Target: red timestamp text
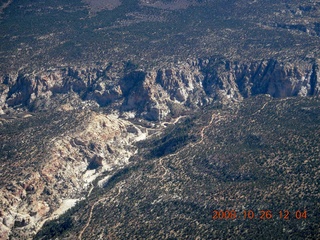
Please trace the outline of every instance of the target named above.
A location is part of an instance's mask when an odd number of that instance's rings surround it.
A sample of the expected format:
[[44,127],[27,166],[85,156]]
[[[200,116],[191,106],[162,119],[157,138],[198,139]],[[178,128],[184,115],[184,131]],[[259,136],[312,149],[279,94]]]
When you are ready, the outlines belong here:
[[249,220],[256,219],[261,220],[280,219],[285,220],[294,219],[298,219],[298,220],[302,219],[307,219],[307,210],[297,210],[293,211],[285,210],[274,211],[268,210],[257,210],[259,211],[247,210],[240,211],[232,210],[213,210],[212,215],[212,219],[215,220],[233,220],[238,219]]

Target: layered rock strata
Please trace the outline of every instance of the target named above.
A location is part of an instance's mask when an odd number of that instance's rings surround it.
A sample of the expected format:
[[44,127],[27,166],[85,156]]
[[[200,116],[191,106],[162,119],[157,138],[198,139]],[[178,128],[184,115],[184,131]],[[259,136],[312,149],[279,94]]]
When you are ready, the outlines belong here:
[[[135,126],[127,120],[119,119],[118,115],[110,115],[89,111],[68,111],[64,112],[45,113],[51,121],[47,123],[45,117],[33,114],[27,118],[7,120],[1,128],[1,160],[2,164],[0,194],[0,239],[8,239],[10,235],[15,239],[31,236],[39,229],[46,220],[58,216],[71,207],[79,200],[85,197],[93,186],[93,182],[101,173],[120,168],[128,164],[130,157],[137,151],[133,143],[146,137],[147,129]],[[22,122],[24,126],[20,126],[14,122]],[[10,124],[17,130],[9,128]],[[53,117],[55,113],[59,117]]]
[[128,71],[124,69],[120,70],[108,63],[106,67],[96,68],[69,68],[53,70],[36,74],[11,74],[1,77],[0,105],[2,113],[8,112],[10,108],[21,108],[36,111],[52,107],[61,107],[62,96],[72,96],[71,107],[87,104],[103,106],[111,105],[122,112],[134,112],[139,116],[152,121],[163,120],[168,116],[181,114],[181,111],[198,107],[209,104],[213,102],[226,103],[237,101],[250,96],[260,94],[268,94],[274,97],[305,96],[318,95],[320,91],[319,74],[319,65],[318,60],[313,60],[301,62],[279,62],[273,59],[256,62],[242,62],[230,61],[218,58],[191,60],[166,67],[145,70],[137,69]]

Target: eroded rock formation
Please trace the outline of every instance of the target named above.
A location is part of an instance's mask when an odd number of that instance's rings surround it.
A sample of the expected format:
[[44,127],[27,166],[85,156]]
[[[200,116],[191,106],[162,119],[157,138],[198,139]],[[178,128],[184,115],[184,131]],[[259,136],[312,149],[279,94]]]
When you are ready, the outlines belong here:
[[[127,165],[130,157],[135,153],[136,148],[133,144],[137,139],[141,139],[147,134],[146,129],[134,126],[128,121],[119,119],[117,115],[108,115],[91,111],[79,112],[71,111],[66,119],[46,124],[43,118],[37,119],[33,116],[28,119],[32,121],[37,121],[45,126],[47,139],[39,139],[45,143],[43,147],[34,145],[34,141],[40,137],[36,134],[31,136],[30,132],[38,131],[36,127],[30,127],[20,132],[21,137],[14,136],[14,130],[10,130],[0,138],[4,145],[15,149],[10,150],[2,149],[1,157],[4,163],[1,176],[0,201],[0,239],[7,239],[10,233],[14,237],[29,236],[35,233],[42,225],[45,220],[59,215],[75,202],[86,195],[92,182],[103,172],[112,170]],[[4,156],[6,152],[13,155],[8,159],[12,162],[6,162]],[[60,132],[55,129],[64,127],[60,125],[66,125],[68,130]],[[43,148],[43,153],[36,153],[36,148]],[[30,152],[29,156],[20,156],[25,151]],[[65,205],[63,209],[58,209],[61,204]],[[50,114],[60,114],[58,113],[47,113],[50,118]],[[22,144],[30,140],[27,145]],[[10,146],[10,141],[15,142]],[[23,150],[25,146],[29,150]],[[126,130],[131,127],[131,131]]]
[[61,69],[37,74],[21,74],[2,76],[1,81],[0,103],[2,114],[8,109],[17,106],[34,111],[57,107],[61,107],[62,97],[67,95],[69,100],[63,107],[80,107],[89,103],[94,105],[105,106],[111,105],[124,112],[133,111],[146,119],[156,121],[165,119],[170,113],[176,115],[177,108],[194,108],[216,102],[226,103],[239,100],[256,94],[268,94],[274,97],[305,96],[318,95],[320,91],[318,60],[302,62],[279,62],[273,59],[256,62],[239,62],[216,58],[202,60],[191,60],[168,67],[148,70],[133,70],[129,72],[123,71],[117,74],[110,64],[103,68],[82,69],[76,68]]
[[[257,94],[266,94],[278,98],[293,96],[302,96],[319,95],[320,89],[318,61],[296,62],[279,62],[273,59],[256,62],[238,62],[217,58],[190,60],[179,64],[147,70],[137,69],[120,71],[109,64],[103,68],[74,68],[58,69],[45,72],[28,74],[11,74],[1,77],[0,100],[1,114],[0,122],[5,134],[0,138],[3,143],[1,157],[5,163],[1,177],[2,184],[0,192],[1,206],[0,218],[1,238],[6,238],[11,234],[15,236],[30,236],[40,228],[44,221],[58,215],[82,197],[86,196],[93,181],[103,172],[126,165],[130,157],[135,154],[137,149],[133,144],[148,135],[148,130],[140,125],[130,122],[130,119],[156,121],[161,121],[184,115],[186,111],[210,104],[229,104]],[[98,107],[110,107],[108,114],[97,111]],[[22,173],[16,178],[18,170]],[[22,127],[23,123],[30,127]],[[29,111],[28,115],[22,111]],[[44,144],[40,148],[37,144]],[[27,156],[20,155],[27,152]],[[7,123],[14,122],[13,126]]]

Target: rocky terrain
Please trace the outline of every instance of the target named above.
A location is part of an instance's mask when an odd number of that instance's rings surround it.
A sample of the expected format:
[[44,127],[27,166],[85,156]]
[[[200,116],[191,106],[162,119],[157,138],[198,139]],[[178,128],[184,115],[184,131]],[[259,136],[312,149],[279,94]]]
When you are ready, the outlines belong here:
[[[37,74],[13,75],[6,75],[1,78],[1,87],[0,104],[2,113],[10,113],[11,109],[19,108],[29,111],[39,111],[64,107],[78,108],[82,106],[103,107],[110,106],[124,114],[129,113],[153,121],[165,120],[167,116],[179,116],[185,111],[217,102],[225,104],[259,94],[268,94],[273,97],[308,96],[318,95],[320,91],[320,76],[319,63],[318,59],[302,62],[279,62],[274,59],[251,62],[235,62],[221,58],[191,60],[164,68],[155,68],[150,71],[139,69],[131,62],[127,62],[120,72],[115,71],[121,67],[108,64],[101,69],[67,68],[59,69]],[[73,100],[66,102],[67,96]]]
[[[34,239],[203,239],[316,239],[320,238],[319,225],[319,162],[320,152],[318,140],[320,118],[319,98],[290,98],[275,100],[268,96],[261,96],[245,100],[229,109],[215,109],[209,108],[168,127],[163,134],[138,143],[138,154],[127,167],[115,173],[101,186],[99,178],[94,184],[101,187],[96,187],[88,198],[78,203],[75,207],[58,219],[45,225]],[[236,219],[224,218],[213,219],[213,210],[224,211],[236,211],[237,215]],[[254,211],[255,218],[244,218],[244,211]],[[306,211],[306,218],[297,217],[296,211]],[[289,211],[287,220],[282,217],[279,212]],[[271,217],[264,216],[260,211],[270,211]]]
[[[187,59],[208,58],[215,56],[222,57],[231,61],[267,60],[273,58],[279,61],[291,62],[319,58],[319,17],[320,6],[318,1],[302,1],[294,0],[286,2],[272,0],[268,2],[261,1],[235,0],[209,0],[199,1],[191,0],[159,1],[122,0],[118,7],[118,1],[109,0],[101,1],[83,1],[73,0],[67,1],[48,0],[35,2],[31,1],[12,1],[4,10],[1,18],[0,39],[0,70],[2,74],[46,71],[53,68],[77,66],[87,68],[97,66],[107,62],[120,63],[124,61],[131,60],[144,69],[148,69],[182,61]],[[93,10],[96,6],[100,11]]]
[[[23,236],[31,236],[37,232],[46,220],[54,219],[79,201],[83,204],[84,199],[89,198],[92,191],[108,182],[110,177],[122,168],[130,165],[129,157],[140,164],[144,162],[138,152],[141,147],[135,143],[154,133],[160,133],[167,124],[163,123],[175,117],[177,122],[181,116],[192,115],[204,108],[215,106],[219,108],[223,106],[236,106],[245,99],[261,94],[276,98],[319,96],[319,70],[317,61],[297,65],[289,63],[280,63],[275,60],[246,63],[231,62],[223,59],[213,59],[188,61],[172,67],[146,71],[133,68],[129,62],[121,74],[115,74],[112,64],[103,69],[63,69],[37,75],[8,75],[2,78],[2,101],[1,132],[2,189],[1,194],[1,233],[3,238]],[[170,152],[179,147],[179,137],[168,143],[164,152]],[[160,141],[149,146],[160,146],[160,149],[150,150],[157,158],[163,155]],[[88,202],[106,198],[101,192]],[[255,134],[261,135],[260,130],[252,134],[253,144],[257,144]],[[301,113],[297,113],[298,121],[297,126],[303,121]],[[317,131],[318,122],[313,122],[313,130]],[[199,139],[199,133],[195,133],[191,139]],[[317,107],[312,115],[318,116]],[[204,139],[204,127],[202,133],[201,139]],[[317,150],[309,152],[317,155]],[[99,182],[92,183],[99,177]]]
[[1,125],[1,160],[2,164],[1,179],[1,239],[6,239],[14,228],[13,236],[21,236],[33,234],[40,228],[43,221],[51,216],[62,214],[59,210],[55,212],[62,203],[62,213],[65,204],[85,198],[92,187],[92,183],[100,173],[120,168],[128,164],[130,158],[138,148],[132,145],[135,141],[144,139],[148,134],[148,130],[144,127],[137,127],[128,121],[119,119],[118,115],[99,113],[88,110],[84,111],[68,110],[63,111],[26,114],[22,118],[6,119]]
[[[320,72],[319,66],[320,4],[316,1],[288,1],[182,0],[167,1],[124,0],[120,1],[76,0],[16,1],[0,1],[0,239],[7,239],[153,239],[210,239],[215,238],[230,239],[274,238],[315,239],[320,238],[317,217],[319,213],[319,148],[318,144],[319,120]],[[271,209],[274,213],[284,210],[294,211],[307,209],[309,218],[299,221],[295,219],[284,222],[276,217],[265,222],[225,221],[211,221],[213,209],[255,210]]]

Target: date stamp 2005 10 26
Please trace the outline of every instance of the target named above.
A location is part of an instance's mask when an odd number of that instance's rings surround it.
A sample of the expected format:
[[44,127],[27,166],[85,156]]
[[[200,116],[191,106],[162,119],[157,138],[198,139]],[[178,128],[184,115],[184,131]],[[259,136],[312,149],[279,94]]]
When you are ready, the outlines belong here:
[[276,212],[274,212],[270,210],[261,210],[257,211],[249,210],[238,211],[234,210],[213,210],[212,215],[212,219],[215,220],[227,220],[244,219],[244,220],[248,219],[250,220],[254,219],[263,220],[278,219],[287,220],[292,219],[296,219],[300,220],[307,219],[307,210],[297,210],[293,211],[285,210],[280,210]]

